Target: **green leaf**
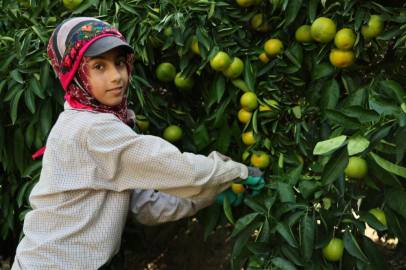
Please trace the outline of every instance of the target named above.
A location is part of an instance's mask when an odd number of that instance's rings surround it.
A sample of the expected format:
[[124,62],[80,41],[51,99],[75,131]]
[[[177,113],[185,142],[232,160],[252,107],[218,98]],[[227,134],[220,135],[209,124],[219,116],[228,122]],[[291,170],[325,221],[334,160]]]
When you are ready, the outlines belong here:
[[79,6],[71,13],[74,14],[79,14],[91,7],[91,6],[97,2],[99,1],[97,0],[83,0],[83,2],[81,2]]
[[214,125],[215,127],[218,124],[226,108],[230,102],[231,100],[231,96],[230,96],[225,100],[224,101],[217,112],[217,113]]
[[298,181],[300,176],[303,169],[303,164],[302,162],[299,166],[289,169],[284,176],[284,182],[286,182],[290,184],[291,186],[295,186],[296,185]]
[[369,226],[370,226],[376,230],[381,231],[387,230],[388,228],[381,223],[374,215],[368,212],[362,211],[356,211],[356,213],[360,216],[359,219],[361,221],[367,222]]
[[326,117],[330,119],[332,121],[344,127],[351,129],[358,129],[362,127],[362,125],[357,118],[351,117],[349,117],[345,115],[339,111],[336,110],[326,109]]
[[12,120],[12,124],[16,124],[15,123],[17,119],[17,117],[18,103],[20,98],[24,90],[20,90],[14,97],[11,104],[10,109],[10,115]]
[[31,89],[34,94],[43,99],[45,98],[45,97],[41,89],[41,85],[40,84],[36,78],[35,76],[31,76],[29,80],[30,89]]
[[23,203],[24,196],[27,188],[29,186],[30,182],[25,182],[20,189],[17,195],[17,203],[19,207],[21,207]]
[[291,229],[285,221],[282,221],[276,225],[276,229],[279,234],[284,238],[289,245],[295,248],[299,248],[299,245]]
[[259,214],[260,213],[251,213],[239,219],[236,223],[233,231],[229,238],[231,238],[238,234],[239,233],[249,225]]
[[322,155],[330,152],[342,146],[345,141],[346,141],[347,137],[348,136],[343,135],[327,140],[318,142],[315,147],[313,153],[315,155]]
[[300,230],[301,237],[300,250],[301,248],[302,258],[305,263],[306,262],[310,260],[313,253],[314,241],[314,225],[312,220],[307,214],[302,218],[300,226],[301,232]]
[[25,101],[27,106],[31,112],[32,113],[34,114],[35,112],[35,100],[33,92],[29,89],[31,88],[27,88],[25,91]]
[[285,259],[281,257],[276,257],[271,259],[272,264],[273,264],[279,268],[283,270],[297,270],[295,266],[292,263]]
[[312,70],[311,71],[312,82],[320,78],[322,78],[328,76],[334,72],[334,67],[329,63],[320,63],[322,64],[314,65]]
[[364,88],[360,88],[350,93],[348,97],[345,100],[342,106],[342,108],[344,108],[350,106],[357,106],[355,105],[363,106],[366,100],[368,90]]
[[336,106],[338,102],[340,94],[340,88],[338,82],[334,79],[332,79],[324,84],[321,88],[322,96],[321,95],[320,107],[322,114],[321,121],[325,121],[327,116],[325,112],[325,109],[334,109]]
[[312,23],[315,19],[316,18],[317,6],[318,1],[316,0],[309,0],[308,12],[309,16],[310,23]]
[[225,80],[224,76],[220,73],[219,73],[216,79],[216,91],[217,103],[219,103],[224,94],[225,90]]
[[[255,88],[256,76],[254,73],[251,63],[248,58],[247,59],[244,66],[244,81],[249,89],[250,91],[254,92]],[[244,90],[243,88],[242,90]]]
[[254,198],[245,198],[244,201],[245,204],[256,212],[259,213],[266,214],[268,212],[266,207],[257,200]]
[[370,152],[371,157],[373,158],[378,165],[387,171],[403,177],[406,178],[406,168],[404,167],[398,166],[384,159],[377,155],[372,152]]
[[216,143],[216,150],[221,153],[225,155],[227,152],[231,142],[231,136],[230,130],[227,123],[226,123],[222,125],[221,126],[218,133]]
[[366,139],[364,137],[362,133],[363,132],[359,132],[355,134],[348,140],[348,146],[347,144],[348,150],[348,154],[351,156],[359,153],[363,151],[369,146],[370,142]]
[[17,69],[13,69],[15,70],[10,71],[10,76],[16,81],[21,84],[25,83],[24,82],[18,70]]
[[21,173],[22,173],[24,165],[24,137],[20,126],[18,126],[15,131],[13,141],[14,139],[14,160],[20,172]]
[[363,245],[365,252],[365,253],[370,261],[374,269],[379,270],[386,270],[386,261],[384,256],[382,252],[378,247],[370,238],[366,236],[362,236],[363,241]]
[[220,215],[220,212],[221,206],[217,204],[214,204],[202,210],[200,214],[200,217],[198,217],[199,221],[202,225],[204,230],[204,239],[208,239],[206,238],[211,234],[213,230],[216,226]]
[[382,91],[386,93],[397,101],[398,104],[402,104],[405,100],[406,93],[405,92],[401,85],[395,81],[391,80],[387,80],[383,81],[380,81],[377,85]]
[[269,243],[263,242],[251,242],[253,243],[249,243],[246,245],[247,247],[252,253],[257,254],[267,254],[271,250],[271,246]]
[[301,257],[300,252],[299,250],[292,247],[286,244],[283,244],[281,247],[281,253],[290,261],[294,264],[300,266],[304,266],[304,263]]
[[201,124],[193,133],[193,138],[194,142],[196,145],[197,151],[199,151],[201,150],[209,144],[209,135],[207,130],[204,124]]
[[346,228],[343,238],[344,246],[348,253],[349,253],[353,256],[363,261],[364,262],[369,264],[369,260],[368,259],[362,251],[356,240],[348,228]]
[[323,185],[327,185],[335,181],[340,175],[344,173],[344,171],[347,166],[349,161],[348,152],[347,148],[345,147],[342,148],[336,152],[334,154],[327,163],[324,168],[322,175],[321,181]]
[[286,183],[278,182],[277,184],[277,188],[279,195],[280,200],[282,203],[285,202],[296,202],[296,198],[292,187],[288,184]]
[[[48,85],[49,77],[50,66],[52,66],[47,62],[49,61],[44,61],[44,62],[41,68],[40,73],[40,89],[46,89],[47,85]],[[39,91],[42,95],[42,91],[40,90]],[[33,75],[32,77],[34,77]]]
[[300,8],[302,5],[302,0],[296,0],[294,1],[289,1],[285,12],[285,27],[286,27],[296,19],[297,15],[299,12]]
[[36,171],[38,169],[42,167],[42,161],[33,161],[29,166],[25,168],[21,176],[23,177],[27,177],[32,176],[32,173]]
[[369,122],[373,121],[375,122],[379,121],[380,117],[380,116],[376,111],[372,110],[365,109],[364,107],[358,105],[354,105],[352,106],[348,106],[341,109],[341,112],[345,114],[346,116],[353,117],[359,119],[359,121],[364,122]]
[[234,225],[234,220],[232,212],[232,208],[229,202],[229,200],[227,196],[226,197],[225,195],[223,204],[224,212],[225,214],[230,223]]
[[392,188],[389,188],[385,189],[385,201],[389,207],[401,215],[406,218],[406,192],[403,191],[398,189]]
[[40,114],[40,118],[41,128],[44,135],[48,134],[49,130],[50,131],[52,123],[52,107],[51,100],[46,100],[41,108]]
[[235,242],[233,249],[233,255],[234,257],[238,257],[242,251],[246,246],[246,244],[251,235],[262,223],[260,222],[256,222],[252,224],[251,224],[242,231]]
[[202,44],[207,50],[208,52],[210,49],[210,39],[208,37],[207,33],[204,28],[200,27],[197,27],[196,29],[196,33],[198,40],[199,44]]
[[406,127],[401,127],[397,133],[396,136],[396,162],[398,165],[400,161],[401,162],[404,156],[404,153],[406,149],[406,139],[405,141],[406,135]]
[[400,27],[395,27],[388,29],[383,32],[377,37],[375,38],[378,40],[388,40],[392,39],[396,36],[400,35],[404,33],[404,30],[400,29]]
[[299,180],[299,188],[300,192],[304,199],[307,199],[311,197],[315,192],[319,190],[321,186],[322,186],[320,182],[316,181],[305,180],[301,180],[300,182]]
[[399,112],[399,111],[398,107],[396,103],[393,99],[387,98],[383,96],[375,94],[376,95],[371,95],[369,101],[369,105],[376,111],[380,114],[390,115],[391,114],[395,114]]
[[406,232],[404,232],[404,224],[406,224],[406,219],[399,215],[398,215],[392,211],[389,207],[384,207],[385,216],[387,220],[388,226],[394,234],[399,240],[403,245],[406,245]]

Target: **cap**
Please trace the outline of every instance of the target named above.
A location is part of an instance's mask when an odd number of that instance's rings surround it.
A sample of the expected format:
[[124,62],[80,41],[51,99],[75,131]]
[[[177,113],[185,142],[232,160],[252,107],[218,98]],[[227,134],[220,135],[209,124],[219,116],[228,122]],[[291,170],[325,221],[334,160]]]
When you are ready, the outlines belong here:
[[112,49],[122,46],[128,51],[133,54],[134,50],[129,44],[128,44],[119,38],[114,36],[106,36],[108,37],[104,37],[97,40],[88,47],[84,54],[86,56],[90,56],[90,57],[94,56],[99,55]]

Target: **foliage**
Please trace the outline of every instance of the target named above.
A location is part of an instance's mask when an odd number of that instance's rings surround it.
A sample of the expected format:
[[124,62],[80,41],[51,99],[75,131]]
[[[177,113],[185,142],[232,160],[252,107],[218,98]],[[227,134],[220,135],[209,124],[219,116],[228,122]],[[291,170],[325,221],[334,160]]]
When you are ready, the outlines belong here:
[[[164,129],[171,125],[179,125],[183,131],[182,141],[175,143],[180,150],[203,154],[216,150],[240,162],[244,150],[252,154],[262,150],[271,156],[271,167],[265,170],[266,188],[260,196],[245,199],[246,211],[235,211],[225,202],[224,213],[216,205],[199,212],[198,218],[205,228],[206,238],[225,216],[235,225],[232,237],[238,237],[231,254],[232,269],[238,269],[238,262],[246,258],[245,269],[385,269],[381,253],[364,233],[366,222],[383,236],[399,238],[399,247],[406,245],[406,231],[402,224],[406,221],[405,188],[406,169],[404,162],[406,124],[405,73],[406,9],[396,1],[336,0],[291,0],[264,2],[259,5],[242,8],[233,0],[216,1],[200,0],[137,0],[84,0],[75,11],[65,9],[60,0],[30,0],[28,8],[13,0],[1,0],[3,13],[0,17],[0,159],[2,164],[0,176],[0,234],[4,240],[14,238],[16,243],[22,235],[21,223],[30,207],[28,197],[40,174],[41,161],[33,161],[30,156],[45,144],[47,136],[63,107],[63,91],[50,65],[46,52],[46,45],[54,28],[64,19],[74,16],[96,16],[115,25],[135,49],[137,58],[128,94],[131,108],[138,114],[145,115],[150,123],[148,134],[162,136]],[[325,43],[296,43],[295,32],[301,25],[310,25],[318,17],[332,18],[339,30],[346,27],[356,31],[355,47],[356,63],[345,69],[334,68],[329,61],[329,53],[334,47],[334,41]],[[210,68],[209,61],[220,51],[226,52],[231,58],[237,57],[244,62],[244,72],[238,79],[230,80]],[[173,82],[163,83],[157,80],[155,69],[161,62],[171,62],[182,77],[194,76],[195,84],[192,90],[178,90]],[[279,113],[270,118],[270,112],[256,110],[247,124],[240,124],[236,115],[241,108],[239,100],[244,91],[255,92],[260,104],[270,106]],[[343,173],[352,155],[365,159],[370,167],[368,176],[361,180],[347,179]],[[345,250],[340,263],[327,262],[321,255],[321,250],[334,237],[343,239]],[[373,14],[379,14],[385,23],[385,30],[375,39],[364,39],[359,30]],[[268,39],[280,39],[284,47],[283,53],[265,63],[258,59]],[[263,13],[262,24],[269,23],[271,31],[263,33],[251,28],[250,18]],[[388,229],[367,211],[373,208],[382,208],[386,215]],[[248,147],[242,143],[241,133],[254,130],[255,144]],[[195,35],[198,40],[199,55],[190,55]],[[273,105],[268,99],[276,100],[279,105]],[[305,158],[303,164],[297,156]]]

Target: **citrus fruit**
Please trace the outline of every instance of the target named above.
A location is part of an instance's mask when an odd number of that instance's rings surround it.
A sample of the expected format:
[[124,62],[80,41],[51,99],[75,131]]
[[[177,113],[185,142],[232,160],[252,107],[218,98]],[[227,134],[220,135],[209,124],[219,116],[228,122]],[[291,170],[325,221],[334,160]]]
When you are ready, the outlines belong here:
[[[261,111],[268,111],[275,112],[271,115],[267,116],[268,118],[272,118],[278,115],[280,113],[269,106],[269,105],[264,103],[264,105],[260,105],[259,110],[259,111],[263,112]],[[269,99],[271,100],[266,100],[269,102],[274,105],[279,105],[277,101],[273,100]]]
[[385,226],[387,227],[387,223],[386,218],[384,211],[377,209],[373,209],[369,210],[369,213],[373,214],[378,220],[380,222]]
[[213,69],[217,71],[222,71],[228,67],[231,63],[230,57],[229,57],[227,53],[221,51],[219,52],[218,52],[214,58],[210,60],[210,64],[212,68]]
[[322,43],[327,43],[334,39],[336,32],[336,27],[335,23],[331,19],[324,17],[320,17],[313,22],[310,29],[310,31],[311,35],[315,41]]
[[383,30],[384,28],[384,24],[382,18],[378,15],[371,15],[366,27],[364,24],[361,28],[361,34],[366,38],[374,38],[380,34]]
[[258,106],[258,99],[255,93],[251,92],[246,92],[241,96],[240,103],[243,108],[247,111],[253,112]]
[[270,39],[265,43],[264,48],[266,54],[269,58],[273,58],[275,57],[283,51],[283,43],[278,39]]
[[328,245],[323,248],[322,249],[322,253],[323,255],[328,261],[335,262],[340,260],[342,256],[344,248],[343,242],[341,239],[337,238],[333,238]]
[[248,151],[244,151],[242,155],[242,159],[243,163],[246,163],[247,161],[248,156],[249,158],[250,153]]
[[181,73],[182,72],[180,72],[176,74],[175,79],[174,81],[177,88],[181,90],[189,90],[194,87],[195,81],[193,77],[183,78],[180,77]]
[[251,131],[248,131],[242,134],[242,140],[244,144],[249,146],[254,144],[256,142],[254,136],[252,129]]
[[256,30],[260,32],[268,32],[270,29],[270,25],[267,23],[262,24],[263,16],[262,14],[256,14],[256,15],[252,17],[251,22],[251,26]]
[[159,80],[163,82],[168,82],[173,81],[176,75],[176,70],[174,66],[171,63],[165,62],[159,65],[156,70],[156,75],[158,79]]
[[239,184],[233,183],[231,187],[232,190],[234,194],[246,193],[246,192],[242,184]]
[[331,64],[335,66],[336,67],[343,68],[347,67],[351,65],[355,62],[356,57],[355,56],[355,51],[353,50],[345,50],[333,49],[331,53],[330,54],[330,58]]
[[353,29],[345,28],[340,30],[339,30],[335,36],[334,41],[335,44],[338,49],[343,50],[347,50],[352,49],[355,43],[356,39],[356,35]]
[[356,179],[361,179],[368,174],[368,167],[367,162],[363,159],[355,156],[349,158],[349,162],[348,165],[344,171],[344,172],[348,177]]
[[263,152],[259,152],[258,155],[254,153],[251,157],[251,164],[255,167],[262,169],[266,169],[269,165],[270,163],[270,159],[267,153]]
[[259,55],[259,59],[264,63],[266,63],[270,60],[266,54],[267,53],[262,53]]
[[311,26],[309,25],[301,25],[296,31],[295,36],[296,40],[300,43],[310,43],[315,41],[311,35],[310,30]]
[[141,115],[136,115],[136,122],[141,132],[146,132],[148,130],[149,126],[149,122],[145,116]]
[[183,133],[181,128],[175,125],[171,125],[164,130],[163,137],[166,140],[172,143],[174,143],[178,141],[182,138],[182,133]]
[[192,49],[193,53],[200,55],[200,51],[198,45],[198,40],[196,36],[194,36],[193,41],[191,47],[191,51]]
[[242,7],[248,7],[252,5],[254,1],[255,0],[236,0],[236,1],[238,4],[239,5]]
[[165,27],[164,34],[166,36],[171,36],[172,34],[172,28],[171,27],[167,27],[166,29]]
[[244,109],[245,108],[243,108],[239,110],[238,114],[238,118],[240,122],[244,124],[248,123],[248,122],[250,119],[253,113]]
[[225,77],[232,79],[234,79],[238,77],[243,73],[244,69],[244,65],[241,59],[234,57],[233,62],[225,69],[222,72]]
[[76,9],[83,0],[63,0],[63,3],[65,7],[72,10]]

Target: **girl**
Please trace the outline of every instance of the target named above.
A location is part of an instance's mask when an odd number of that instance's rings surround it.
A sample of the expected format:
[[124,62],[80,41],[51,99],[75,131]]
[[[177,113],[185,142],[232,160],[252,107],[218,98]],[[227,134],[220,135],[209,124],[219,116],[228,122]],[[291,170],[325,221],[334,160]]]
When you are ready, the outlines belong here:
[[144,223],[153,224],[176,219],[193,214],[198,210],[213,203],[213,198],[237,181],[263,188],[263,181],[258,170],[247,167],[215,152],[207,157],[190,153],[182,153],[173,145],[158,137],[136,134],[131,128],[134,124],[134,114],[127,110],[126,92],[131,72],[133,49],[126,42],[121,34],[109,24],[93,18],[82,17],[69,19],[61,23],[52,34],[48,47],[48,55],[66,93],[64,109],[48,137],[40,180],[30,194],[30,203],[33,209],[25,216],[24,229],[25,236],[18,246],[13,269],[53,269],[98,269],[111,259],[119,249],[121,236],[131,201],[131,208],[135,216],[139,213],[138,221],[144,222],[142,217],[149,217]]

